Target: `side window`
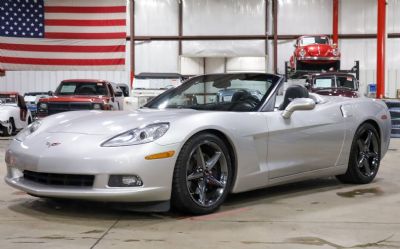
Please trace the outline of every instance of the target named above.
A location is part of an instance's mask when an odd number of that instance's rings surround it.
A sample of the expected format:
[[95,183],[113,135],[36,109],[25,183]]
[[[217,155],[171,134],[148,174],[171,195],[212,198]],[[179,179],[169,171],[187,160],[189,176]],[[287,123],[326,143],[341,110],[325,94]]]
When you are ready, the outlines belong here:
[[24,99],[21,95],[20,95],[17,96],[18,100],[18,106],[22,109],[27,109]]
[[107,83],[107,87],[108,89],[109,95],[113,97],[115,95],[113,89],[111,85]]
[[267,104],[263,109],[264,112],[278,111],[280,106],[283,102],[284,98],[284,84],[281,84],[281,85],[276,91],[271,98]]
[[283,103],[284,99],[284,84],[281,84],[281,85],[277,91],[275,95],[274,110],[275,111],[277,111],[278,110],[280,105]]

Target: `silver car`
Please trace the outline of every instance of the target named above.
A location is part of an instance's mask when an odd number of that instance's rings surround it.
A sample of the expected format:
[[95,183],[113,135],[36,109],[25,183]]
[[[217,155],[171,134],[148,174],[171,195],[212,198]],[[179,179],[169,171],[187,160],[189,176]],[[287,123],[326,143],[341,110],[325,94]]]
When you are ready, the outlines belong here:
[[[35,122],[19,133],[11,143],[6,153],[7,173],[5,180],[11,186],[38,197],[79,199],[130,204],[138,207],[145,204],[149,210],[168,210],[171,205],[176,210],[196,214],[203,214],[215,211],[224,201],[229,193],[236,193],[296,181],[333,175],[343,182],[364,184],[372,181],[377,174],[380,162],[388,149],[390,133],[390,115],[385,104],[378,100],[363,98],[328,97],[310,93],[302,86],[296,85],[288,87],[282,97],[283,79],[278,75],[255,73],[218,74],[193,77],[180,86],[158,96],[141,109],[133,112],[80,111],[60,113]],[[237,89],[228,101],[218,101],[217,95],[220,90]],[[259,91],[263,96],[261,100],[253,95],[253,91]],[[277,103],[277,99],[283,99],[282,103]]]

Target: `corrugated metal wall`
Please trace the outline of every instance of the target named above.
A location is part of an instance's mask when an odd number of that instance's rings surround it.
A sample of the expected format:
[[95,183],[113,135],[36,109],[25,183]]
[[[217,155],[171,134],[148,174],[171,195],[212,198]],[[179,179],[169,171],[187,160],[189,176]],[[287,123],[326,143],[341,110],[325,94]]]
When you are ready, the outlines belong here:
[[[183,35],[264,35],[265,27],[265,0],[183,0]],[[278,20],[278,30],[280,35],[307,34],[332,34],[332,0],[278,0],[279,7]],[[22,92],[37,90],[53,90],[63,78],[100,78],[118,82],[129,83],[129,41],[127,47],[127,70],[122,72],[7,72],[7,77],[0,77],[0,90],[17,90]],[[135,32],[137,36],[160,35],[178,35],[178,0],[135,0]],[[135,73],[148,72],[171,73],[179,73],[182,67],[182,60],[178,54],[178,41],[146,41],[135,43],[136,51],[135,58],[136,64]],[[182,48],[184,57],[227,57],[242,56],[265,57],[265,44],[261,39],[251,41],[185,41]],[[340,0],[339,33],[348,34],[367,34],[376,33],[376,17],[377,13],[376,0]],[[361,69],[361,89],[366,90],[367,84],[374,83],[376,74],[376,39],[339,40],[339,47],[342,52],[342,69],[351,69],[355,60],[359,60]],[[387,59],[386,96],[395,97],[396,89],[400,89],[400,39],[387,39]],[[400,0],[388,0],[388,20],[387,28],[389,33],[400,33]],[[293,51],[294,40],[280,40],[278,48],[278,72],[284,73],[284,62],[288,60]],[[272,72],[272,56],[267,56],[267,71]],[[272,34],[272,18],[269,17],[269,33]],[[272,55],[272,41],[268,45],[268,54]],[[222,64],[211,61],[218,69]],[[271,11],[271,0],[267,0]],[[213,71],[208,64],[207,71]],[[194,62],[193,67],[199,66]]]

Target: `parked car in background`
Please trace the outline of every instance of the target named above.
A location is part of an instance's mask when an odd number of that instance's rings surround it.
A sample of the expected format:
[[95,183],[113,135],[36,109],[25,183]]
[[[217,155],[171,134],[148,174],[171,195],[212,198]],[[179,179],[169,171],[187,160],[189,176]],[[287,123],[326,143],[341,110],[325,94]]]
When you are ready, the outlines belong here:
[[43,98],[47,98],[51,96],[52,94],[52,92],[50,91],[48,92],[28,92],[24,94],[24,100],[28,109],[29,109],[33,118],[37,117],[36,116],[37,110],[37,106],[39,99]]
[[37,106],[38,111],[37,114],[38,117],[43,117],[54,114],[67,111],[88,110],[123,110],[123,99],[124,99],[122,90],[115,84],[104,80],[80,79],[63,80],[52,97],[40,99]]
[[130,89],[128,85],[123,83],[118,83],[120,84],[116,84],[118,88],[119,87],[122,90],[124,97],[129,97],[130,95]]
[[33,119],[31,114],[26,105],[23,97],[16,92],[0,92],[0,131],[2,136],[9,136],[13,134],[24,128],[31,123]]
[[290,59],[291,68],[297,71],[302,70],[320,70],[322,69],[327,70],[331,69],[336,70],[340,70],[340,53],[336,43],[335,45],[332,40],[329,36],[325,35],[318,35],[314,36],[300,36],[297,40],[295,44],[295,50],[293,54]]
[[317,93],[321,95],[340,96],[355,98],[359,97],[358,86],[358,81],[353,74],[334,72],[330,72],[326,73],[322,73],[312,74],[307,78],[306,83],[306,87],[312,92]]

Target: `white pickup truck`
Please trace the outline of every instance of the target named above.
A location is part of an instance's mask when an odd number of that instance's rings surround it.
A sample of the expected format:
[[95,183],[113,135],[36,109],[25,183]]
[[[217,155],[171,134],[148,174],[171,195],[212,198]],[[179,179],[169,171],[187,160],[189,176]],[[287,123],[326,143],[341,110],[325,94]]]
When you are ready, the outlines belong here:
[[16,92],[0,92],[0,132],[2,136],[9,136],[15,133],[24,128],[32,122],[32,116],[25,103],[23,96],[22,96]]

